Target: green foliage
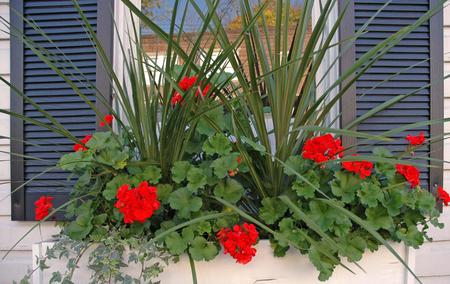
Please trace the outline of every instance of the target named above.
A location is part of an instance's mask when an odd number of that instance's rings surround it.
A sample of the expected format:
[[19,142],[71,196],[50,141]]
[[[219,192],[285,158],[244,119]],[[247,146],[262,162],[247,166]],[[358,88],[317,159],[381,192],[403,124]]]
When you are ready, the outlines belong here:
[[212,155],[217,154],[221,156],[227,155],[231,153],[232,149],[232,146],[230,141],[225,135],[221,133],[217,133],[209,138],[204,144],[203,147],[203,151],[208,155]]
[[195,192],[199,189],[204,188],[204,187],[207,183],[207,177],[203,170],[202,169],[191,167],[187,174],[187,180],[188,182],[187,187],[190,191]]
[[340,171],[335,173],[336,179],[332,182],[331,187],[333,194],[341,198],[342,201],[346,203],[350,203],[354,200],[356,193],[361,187],[361,180],[355,175],[351,173]]
[[187,175],[188,172],[191,167],[190,163],[186,161],[178,161],[174,163],[172,170],[172,180],[177,183],[180,183],[186,179]]
[[211,260],[217,256],[219,251],[218,250],[216,246],[213,242],[208,242],[205,238],[198,236],[193,239],[193,240],[189,249],[189,252],[193,259],[197,261],[205,260],[207,261]]
[[357,191],[357,194],[360,199],[361,203],[369,207],[375,207],[377,206],[379,202],[384,200],[384,196],[383,192],[378,184],[374,183],[364,182],[361,185],[361,190]]
[[261,202],[262,206],[259,211],[259,215],[263,221],[267,224],[273,224],[277,221],[282,217],[283,217],[287,210],[288,209],[286,205],[277,198],[266,198]]
[[292,190],[296,192],[299,197],[302,197],[307,199],[309,198],[313,198],[315,195],[315,190],[320,187],[320,178],[318,174],[314,171],[310,170],[303,175],[303,176],[308,182],[308,183],[302,179],[298,178],[293,182],[292,186]]
[[393,218],[391,217],[386,209],[381,207],[376,207],[378,208],[370,208],[366,209],[365,213],[367,217],[367,221],[377,230],[381,228],[388,230],[392,229],[394,225],[393,220]]
[[202,199],[198,197],[193,195],[187,188],[180,188],[170,194],[169,201],[171,208],[177,210],[177,215],[181,218],[189,218],[192,212],[196,212],[201,209],[202,203]]
[[214,194],[219,197],[223,199],[232,203],[235,203],[240,200],[244,192],[244,188],[242,186],[239,182],[235,180],[230,178],[226,178],[218,183],[215,188],[214,190]]

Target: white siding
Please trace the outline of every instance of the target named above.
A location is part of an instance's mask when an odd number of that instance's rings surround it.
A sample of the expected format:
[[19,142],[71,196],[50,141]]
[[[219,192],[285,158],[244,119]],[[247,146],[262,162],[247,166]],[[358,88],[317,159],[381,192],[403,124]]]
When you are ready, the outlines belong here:
[[[10,148],[9,143],[9,139],[0,139],[0,233],[0,258],[13,246],[15,242],[31,228],[36,223],[32,222],[19,222],[11,221],[11,200],[9,196],[11,189],[9,184],[7,183],[10,179],[10,171],[9,154]],[[49,223],[42,226],[42,238],[38,230],[34,231],[19,244],[9,255],[6,259],[0,262],[0,284],[12,283],[13,280],[20,280],[26,273],[32,262],[31,244],[42,239],[46,239],[57,231],[53,223]],[[0,32],[0,76],[9,81],[10,69],[10,43],[8,34]],[[9,109],[10,105],[10,94],[9,87],[0,82],[0,109]],[[4,114],[0,114],[0,136],[10,137],[10,121],[8,116]],[[9,22],[9,8],[7,0],[0,0],[0,16],[5,17]]]
[[[445,225],[444,230],[433,230],[432,235],[434,242],[426,244],[416,251],[416,271],[425,284],[439,284],[450,283],[450,272],[449,268],[450,250],[450,207],[445,207],[441,220]],[[447,6],[444,11],[444,71],[445,75],[450,74],[450,6]],[[450,117],[450,80],[446,80],[444,91],[444,115],[446,118]],[[444,165],[444,187],[448,192],[450,189],[450,164]],[[450,140],[446,138],[444,145],[444,160],[450,161]],[[450,123],[445,124],[445,133],[450,132]]]

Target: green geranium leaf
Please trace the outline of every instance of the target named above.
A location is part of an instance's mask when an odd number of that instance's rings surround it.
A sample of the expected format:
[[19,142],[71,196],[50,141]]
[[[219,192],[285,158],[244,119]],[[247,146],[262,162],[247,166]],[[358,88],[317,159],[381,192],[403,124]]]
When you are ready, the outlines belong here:
[[383,192],[381,189],[379,185],[372,183],[368,182],[364,182],[361,184],[361,188],[362,189],[358,190],[357,194],[360,199],[362,204],[366,205],[369,207],[376,207],[379,201],[382,201],[384,196]]
[[275,197],[276,198],[264,198],[262,202],[262,206],[259,211],[259,216],[260,216],[262,220],[266,222],[266,224],[273,224],[277,221],[282,217],[284,216],[288,208],[286,204],[284,203],[279,199]]
[[335,215],[336,211],[325,203],[317,201],[310,201],[309,205],[310,209],[310,213],[311,217],[315,222],[318,226],[324,230],[330,230],[334,222],[336,216]]
[[206,154],[211,156],[212,155],[217,154],[221,156],[227,155],[231,153],[232,149],[232,145],[231,142],[224,134],[220,133],[216,133],[216,134],[212,136],[205,142],[203,146],[203,150]]
[[211,233],[212,229],[211,223],[207,221],[202,221],[204,222],[200,222],[194,225],[193,226],[194,230],[200,235],[202,235],[206,233],[208,234]]
[[96,160],[100,163],[108,165],[112,167],[117,170],[126,168],[127,162],[128,158],[129,160],[129,156],[127,152],[116,149],[110,149],[107,151],[102,151],[96,156]]
[[192,166],[188,162],[184,161],[176,161],[173,166],[172,169],[172,180],[177,183],[181,183],[182,182],[186,179],[188,171]]
[[186,243],[190,243],[194,238],[194,228],[193,230],[192,226],[187,227],[183,228],[182,233],[182,237],[183,239]]
[[375,147],[372,152],[375,156],[387,158],[392,158],[393,156],[393,154],[387,149],[383,147]]
[[235,203],[240,200],[244,192],[244,189],[241,184],[237,181],[233,179],[227,178],[217,184],[214,190],[214,194],[219,197],[223,199],[232,203]]
[[204,188],[204,187],[207,183],[207,177],[203,170],[198,168],[192,167],[188,170],[187,177],[188,182],[187,187],[190,191],[195,192],[199,189]]
[[61,157],[58,163],[58,167],[66,171],[73,172],[81,172],[90,167],[91,167],[91,163],[93,159],[91,155],[86,151],[78,151],[72,153],[66,154],[62,156]]
[[309,205],[310,209],[310,216],[321,229],[325,231],[327,230],[334,231],[337,236],[342,236],[347,234],[350,230],[352,226],[351,220],[340,211],[336,209],[331,207],[324,203],[319,201],[310,201]]
[[342,201],[346,203],[350,203],[353,201],[357,191],[361,188],[361,179],[357,176],[351,173],[343,172],[344,171],[339,171],[335,173],[336,179],[332,182],[331,186],[333,194],[341,198]]
[[167,248],[172,255],[179,255],[183,254],[186,250],[188,246],[187,242],[176,232],[171,233],[165,237],[165,243]]
[[291,243],[295,244],[297,248],[306,250],[308,248],[308,244],[305,239],[300,229],[295,226],[295,221],[291,218],[284,218],[278,223],[279,230],[275,236],[274,236],[278,243],[282,247],[288,247],[290,242]]
[[95,132],[92,136],[90,140],[85,144],[88,148],[96,151],[100,151],[108,148],[112,148],[117,145],[116,143],[112,142],[111,136],[111,132]]
[[161,203],[166,204],[168,203],[170,195],[173,189],[172,185],[168,184],[158,184],[157,187],[157,191],[158,199]]
[[198,133],[203,135],[210,136],[216,133],[217,131],[212,125],[211,127],[210,121],[215,123],[215,124],[219,129],[224,130],[226,124],[224,116],[224,112],[223,107],[214,107],[214,108],[203,114],[207,116],[207,118],[202,116],[199,120],[197,125],[196,130]]
[[115,198],[119,187],[125,184],[130,184],[130,180],[128,175],[124,174],[119,174],[106,184],[105,190],[101,193],[105,199],[109,201]]
[[76,221],[72,221],[66,228],[67,235],[72,239],[77,240],[82,240],[90,233],[93,228],[93,226],[90,222],[87,224],[83,226],[79,225]]
[[239,153],[232,153],[229,155],[218,158],[211,163],[211,167],[212,167],[216,176],[221,179],[226,177],[227,175],[228,177],[228,171],[236,169],[238,167],[238,163],[237,159],[239,155]]
[[301,156],[297,155],[295,156],[291,156],[287,159],[285,168],[284,169],[285,174],[290,176],[294,176],[297,174],[303,174],[309,168],[308,161],[304,159]]
[[218,251],[218,250],[216,246],[215,246],[213,242],[208,242],[205,238],[199,236],[195,237],[191,244],[191,247],[189,248],[189,252],[194,260],[199,261],[204,260],[208,261],[214,259],[216,255],[217,257]]
[[309,171],[303,175],[311,184],[307,183],[303,180],[299,178],[293,182],[292,189],[295,193],[296,192],[299,197],[310,198],[314,198],[315,188],[320,188],[320,178],[317,174],[317,173],[311,170]]
[[91,171],[89,170],[87,170],[79,177],[77,182],[76,183],[76,187],[78,188],[82,188],[86,186],[90,183],[91,179]]
[[70,224],[66,227],[66,231],[69,236],[70,237],[75,240],[81,240],[87,237],[88,234],[92,231],[93,227],[92,220],[93,222],[93,215],[91,205],[92,207],[92,199],[82,204],[77,208],[78,215],[75,221],[70,222]]
[[93,218],[92,223],[95,225],[102,225],[106,220],[108,215],[104,213],[103,214],[97,215],[94,217]]
[[381,207],[378,207],[374,208],[369,208],[365,210],[365,215],[366,213],[368,223],[373,226],[375,230],[377,230],[381,228],[384,229],[388,230],[392,229],[394,225],[392,217],[391,217],[386,209]]
[[148,181],[152,184],[158,184],[159,181],[161,177],[161,169],[155,166],[151,165],[149,166],[148,166],[143,169],[142,178],[143,180],[147,180]]
[[339,250],[340,254],[347,257],[349,262],[357,262],[361,260],[365,249],[367,245],[365,239],[360,236],[358,236],[346,235],[339,240],[341,247]]
[[185,218],[189,218],[192,212],[197,212],[201,208],[202,204],[202,199],[198,197],[193,195],[187,188],[181,188],[171,193],[169,200],[170,206],[171,208],[177,210],[178,217]]
[[320,273],[319,272],[319,277],[318,277],[320,281],[324,281],[328,280],[331,276],[333,272],[335,266],[334,265],[329,258],[321,254],[318,249],[314,246],[310,247],[308,255],[311,262],[316,268]]
[[407,229],[405,228],[399,228],[401,229],[396,232],[397,237],[406,243],[405,244],[405,245],[410,246],[416,249],[418,249],[424,242],[424,233],[420,232],[415,225],[409,225]]
[[383,206],[387,209],[390,216],[396,216],[400,214],[400,210],[403,206],[404,203],[403,198],[403,194],[401,190],[402,189],[395,188],[388,190],[388,194],[382,202]]
[[420,190],[417,195],[417,207],[423,212],[427,214],[428,213],[433,211],[436,207],[436,200],[434,196],[430,193],[422,190]]

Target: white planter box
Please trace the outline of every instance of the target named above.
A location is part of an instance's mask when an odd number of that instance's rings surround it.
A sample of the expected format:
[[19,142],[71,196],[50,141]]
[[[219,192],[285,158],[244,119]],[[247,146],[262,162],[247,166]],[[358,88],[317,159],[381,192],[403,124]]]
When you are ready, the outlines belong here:
[[[318,272],[310,263],[307,257],[293,250],[289,251],[284,258],[273,258],[272,250],[268,241],[263,240],[258,243],[256,257],[247,265],[238,264],[228,255],[221,254],[211,262],[196,262],[198,284],[298,284],[323,283],[317,280]],[[347,264],[357,275],[352,274],[343,268],[338,266],[330,280],[325,283],[342,284],[380,284],[415,284],[413,277],[409,275],[403,266],[386,248],[382,247],[376,253],[367,253],[359,264],[365,269],[366,273],[363,272],[353,264]],[[179,263],[169,265],[165,270],[160,279],[162,284],[191,284],[192,280],[189,262],[187,257],[182,257]],[[43,272],[38,270],[34,275],[33,284],[48,283],[53,269],[57,268],[63,272],[65,264],[62,260],[61,262],[51,263],[52,268]],[[87,257],[80,260],[79,267],[72,278],[75,283],[85,284],[89,282],[89,274],[86,267]],[[410,267],[414,268],[414,259],[409,258],[409,250],[402,245],[396,244],[393,246],[402,258],[408,261]],[[33,263],[37,257],[44,253],[46,247],[52,244],[47,242],[33,245]],[[138,275],[140,266],[129,267],[124,270],[128,273]]]

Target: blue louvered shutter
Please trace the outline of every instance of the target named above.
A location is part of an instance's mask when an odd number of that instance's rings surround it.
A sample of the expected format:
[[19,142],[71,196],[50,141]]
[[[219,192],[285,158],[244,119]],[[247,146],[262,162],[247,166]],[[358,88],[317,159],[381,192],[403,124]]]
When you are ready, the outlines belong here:
[[[442,118],[442,64],[438,62],[442,60],[442,14],[438,13],[434,18],[418,28],[394,47],[357,80],[353,90],[355,112],[353,116],[358,117],[396,96],[409,94],[420,88],[424,88],[394,105],[359,124],[356,130],[374,135],[413,123],[430,120],[436,118]],[[433,6],[433,0],[394,0],[382,10],[366,29],[367,33],[356,39],[353,51],[354,60],[358,59],[376,45],[403,27],[413,24],[417,20]],[[383,0],[355,0],[350,7],[353,20],[346,23],[353,23],[354,31],[359,30],[387,2]],[[403,152],[409,143],[404,139],[408,134],[416,135],[422,131],[428,139],[433,131],[436,135],[443,131],[440,125],[424,125],[392,136],[396,141],[376,144],[385,146],[395,153]],[[429,168],[421,167],[421,185],[425,188],[433,190],[432,186],[442,179],[442,174],[436,173],[434,177]],[[430,157],[438,157],[442,158],[442,150],[423,147],[414,152],[417,156]],[[365,154],[370,153],[373,147],[361,147],[358,152]],[[429,161],[417,159],[417,162],[429,165]],[[436,144],[430,147],[443,147]],[[399,72],[402,74],[391,77]],[[381,83],[388,78],[388,82]],[[346,119],[351,122],[351,117]]]
[[[95,50],[80,16],[71,0],[54,1],[24,0],[14,4],[32,24],[13,15],[16,19],[14,23],[20,23],[24,35],[52,54],[52,59],[59,60],[57,64],[92,102],[97,103],[96,92],[90,84],[98,85],[99,81],[105,79],[98,73],[102,72]],[[26,142],[12,141],[13,152],[22,153],[25,157],[23,161],[12,162],[12,178],[15,185],[21,184],[21,180],[28,181],[24,187],[13,195],[12,214],[14,220],[34,220],[34,203],[42,194],[55,197],[55,206],[62,204],[67,198],[73,184],[68,178],[68,173],[57,169],[42,173],[56,164],[62,154],[73,151],[73,142],[45,128],[17,120],[12,120],[12,136]],[[13,50],[13,58],[20,59],[18,66],[12,67],[12,80],[22,88],[23,92],[59,121],[68,130],[74,135],[80,138],[95,131],[98,120],[94,112],[72,88],[25,45],[15,39],[11,47],[19,50]],[[100,17],[100,0],[78,0],[79,4],[90,23],[98,32]],[[49,123],[40,112],[30,104],[22,101],[12,94],[12,108],[28,117]],[[32,25],[39,27],[49,38],[42,36]],[[103,88],[104,94],[108,92],[107,88]],[[112,40],[112,33],[108,39]],[[111,15],[111,9],[107,13]]]

